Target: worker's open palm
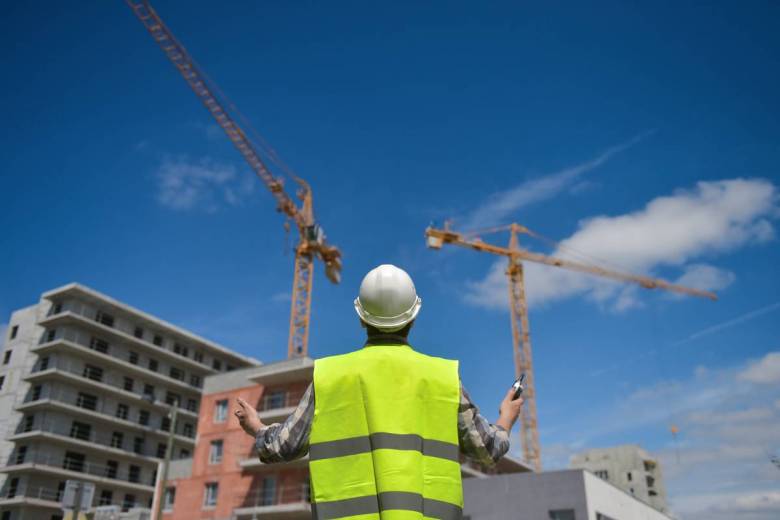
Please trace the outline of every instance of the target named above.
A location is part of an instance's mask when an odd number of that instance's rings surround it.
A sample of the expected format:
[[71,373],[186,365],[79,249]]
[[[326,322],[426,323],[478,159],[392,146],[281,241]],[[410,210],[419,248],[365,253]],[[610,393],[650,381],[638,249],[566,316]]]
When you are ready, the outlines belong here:
[[237,417],[242,428],[246,433],[254,437],[257,433],[264,425],[259,418],[257,411],[242,398],[237,398],[238,407],[233,414]]

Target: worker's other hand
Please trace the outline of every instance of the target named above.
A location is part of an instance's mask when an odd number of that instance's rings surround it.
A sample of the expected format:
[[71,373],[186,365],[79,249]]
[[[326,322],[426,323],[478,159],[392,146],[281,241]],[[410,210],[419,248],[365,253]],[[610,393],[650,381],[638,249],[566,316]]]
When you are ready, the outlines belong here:
[[265,426],[260,419],[257,411],[242,398],[237,398],[238,408],[234,411],[234,415],[238,418],[239,423],[244,431],[248,434],[254,437],[261,428]]
[[520,414],[524,400],[523,400],[522,396],[515,400],[512,399],[514,394],[514,389],[510,388],[500,405],[499,410],[499,419],[496,424],[501,426],[508,431],[510,430]]

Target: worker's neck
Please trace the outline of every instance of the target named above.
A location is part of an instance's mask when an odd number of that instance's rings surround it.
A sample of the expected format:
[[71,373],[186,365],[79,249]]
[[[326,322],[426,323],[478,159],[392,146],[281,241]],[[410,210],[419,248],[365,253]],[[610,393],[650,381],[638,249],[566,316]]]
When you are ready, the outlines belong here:
[[410,327],[405,327],[399,331],[389,332],[385,332],[368,325],[366,327],[367,335],[366,346],[373,345],[393,345],[395,344],[408,345],[408,335]]

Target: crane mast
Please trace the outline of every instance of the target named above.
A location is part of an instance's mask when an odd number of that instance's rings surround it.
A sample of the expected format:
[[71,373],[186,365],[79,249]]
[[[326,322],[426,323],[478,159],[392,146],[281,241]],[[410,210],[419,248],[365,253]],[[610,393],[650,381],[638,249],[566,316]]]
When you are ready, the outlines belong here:
[[486,232],[510,231],[510,238],[508,247],[497,246],[452,230],[447,226],[443,229],[428,227],[425,232],[428,247],[439,250],[445,243],[507,257],[508,265],[506,272],[508,280],[515,376],[526,373],[526,389],[523,394],[525,402],[521,412],[521,436],[524,459],[535,467],[536,472],[541,470],[541,453],[538,432],[535,378],[533,368],[527,302],[525,288],[523,260],[608,278],[617,281],[636,284],[649,289],[659,289],[716,300],[717,296],[713,293],[670,283],[664,280],[610,270],[595,266],[533,252],[520,248],[518,234],[537,235],[518,223],[505,226],[491,229]]
[[288,358],[307,356],[313,274],[313,265],[315,258],[323,261],[327,278],[334,283],[340,283],[341,254],[338,248],[327,243],[325,234],[314,218],[311,187],[301,178],[293,177],[298,186],[297,195],[302,203],[300,207],[285,191],[283,179],[274,176],[266,165],[250,139],[222,103],[215,88],[200,69],[184,47],[175,37],[147,0],[125,0],[128,5],[212,116],[257,176],[261,179],[277,202],[277,210],[293,221],[298,229],[299,241],[295,249],[295,262],[288,346]]

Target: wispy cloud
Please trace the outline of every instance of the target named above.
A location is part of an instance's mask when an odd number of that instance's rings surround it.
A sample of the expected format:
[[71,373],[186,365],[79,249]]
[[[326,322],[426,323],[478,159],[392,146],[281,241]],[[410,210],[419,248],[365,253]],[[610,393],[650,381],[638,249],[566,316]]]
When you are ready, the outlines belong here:
[[[599,216],[582,221],[576,233],[559,243],[552,255],[588,263],[604,264],[597,258],[607,258],[613,269],[638,273],[651,273],[654,269],[671,266],[683,269],[681,280],[689,280],[704,289],[721,289],[734,281],[734,274],[712,266],[691,262],[701,257],[734,250],[745,245],[771,240],[775,235],[771,220],[778,217],[780,210],[777,187],[765,179],[737,179],[699,183],[693,188],[653,199],[641,210],[619,216]],[[619,311],[639,305],[638,288],[596,277],[529,262],[526,266],[526,284],[529,305],[538,305],[575,296],[584,296],[597,303]],[[508,308],[504,260],[498,260],[482,280],[468,283],[464,298],[468,302],[478,306],[503,310]]]
[[181,211],[194,210],[213,212],[224,206],[237,206],[254,190],[255,179],[249,175],[238,176],[234,165],[218,162],[208,157],[192,160],[185,156],[165,156],[156,172],[158,187],[157,199],[160,204],[168,208]]
[[507,218],[519,210],[532,204],[550,199],[569,188],[575,191],[583,189],[587,184],[581,183],[574,184],[582,175],[603,165],[616,155],[638,143],[649,136],[653,132],[645,132],[621,144],[608,148],[596,157],[588,161],[542,177],[526,181],[510,189],[493,194],[481,205],[470,213],[459,226],[464,229],[473,229],[504,224]]

